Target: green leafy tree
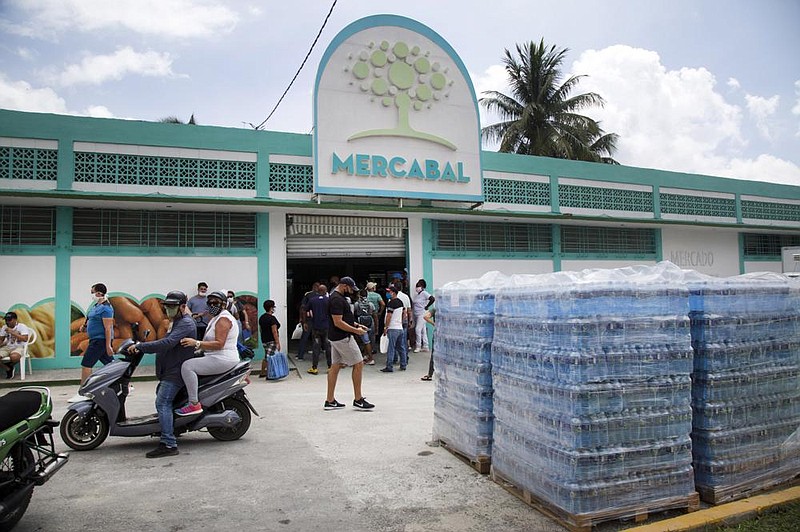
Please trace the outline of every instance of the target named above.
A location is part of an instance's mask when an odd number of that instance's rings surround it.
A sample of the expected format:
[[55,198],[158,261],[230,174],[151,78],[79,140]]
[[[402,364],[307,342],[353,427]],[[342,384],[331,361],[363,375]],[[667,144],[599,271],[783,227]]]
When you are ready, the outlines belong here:
[[583,75],[572,76],[562,82],[562,62],[569,49],[558,49],[554,46],[547,47],[542,40],[537,44],[533,41],[516,46],[516,57],[506,48],[503,60],[510,84],[511,95],[507,95],[497,91],[487,91],[479,102],[488,110],[497,113],[502,121],[481,129],[485,140],[501,142],[498,151],[576,160],[618,164],[613,158],[618,138],[617,134],[604,132],[597,121],[578,113],[588,107],[605,105],[602,97],[595,93],[572,94]]
[[[164,123],[183,124],[185,123],[175,116],[170,116],[159,119],[158,122]],[[192,114],[188,122],[184,124],[192,125],[196,125],[194,114]]]

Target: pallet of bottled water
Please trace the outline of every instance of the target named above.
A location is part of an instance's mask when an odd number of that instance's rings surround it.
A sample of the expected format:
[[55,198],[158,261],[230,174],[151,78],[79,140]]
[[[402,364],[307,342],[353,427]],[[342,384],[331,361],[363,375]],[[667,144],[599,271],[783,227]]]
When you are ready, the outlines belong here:
[[721,279],[691,273],[686,279],[690,292],[690,313],[693,345],[695,352],[692,397],[694,414],[692,435],[696,484],[702,498],[711,503],[727,502],[787,481],[800,474],[800,284],[778,274],[753,274]]
[[490,273],[479,279],[447,284],[437,292],[437,310],[434,337],[434,354],[435,378],[433,438],[450,450],[464,458],[480,471],[488,473],[492,450],[493,418],[492,405],[491,345],[494,332],[494,317],[495,291],[504,281],[505,277],[495,273]]
[[690,432],[693,356],[688,309],[689,291],[681,281],[682,271],[667,262],[654,266],[512,277],[495,295],[494,334],[491,349],[494,424],[492,462],[493,478],[525,495],[521,498],[557,517],[566,526],[579,529],[604,521],[675,508],[695,509],[698,504],[694,486]]

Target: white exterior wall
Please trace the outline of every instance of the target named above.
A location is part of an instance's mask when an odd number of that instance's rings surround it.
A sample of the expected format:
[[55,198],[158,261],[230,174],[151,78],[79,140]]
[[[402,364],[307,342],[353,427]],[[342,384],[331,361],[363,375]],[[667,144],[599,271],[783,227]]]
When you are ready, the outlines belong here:
[[[408,227],[408,240],[408,253],[407,260],[409,271],[409,284],[413,287],[418,279],[423,278],[423,253],[422,230],[422,219],[412,217],[407,219]],[[429,287],[434,286],[431,279],[425,279]]]
[[778,262],[756,261],[751,262],[744,262],[745,269],[745,273],[765,272],[782,273],[782,264]]
[[663,260],[668,260],[682,268],[696,270],[703,273],[718,276],[734,276],[739,274],[739,248],[738,233],[734,230],[726,230],[715,228],[692,227],[680,228],[667,227],[662,229],[662,242]]
[[[284,212],[270,212],[269,217],[269,298],[276,302],[275,315],[281,325],[279,332],[281,346],[284,352],[288,352],[288,334],[291,330],[287,321],[287,273],[286,240],[287,231],[286,226],[286,216]],[[259,300],[259,317],[263,312],[263,302]]]
[[31,307],[46,299],[53,299],[55,292],[55,256],[22,256],[2,255],[0,259],[3,271],[9,274],[5,279],[3,288],[0,292],[0,308],[5,312],[13,305],[22,304]]
[[586,269],[612,269],[621,268],[638,265],[653,265],[657,262],[642,260],[637,261],[633,260],[599,260],[595,259],[591,260],[561,260],[561,271],[580,271]]

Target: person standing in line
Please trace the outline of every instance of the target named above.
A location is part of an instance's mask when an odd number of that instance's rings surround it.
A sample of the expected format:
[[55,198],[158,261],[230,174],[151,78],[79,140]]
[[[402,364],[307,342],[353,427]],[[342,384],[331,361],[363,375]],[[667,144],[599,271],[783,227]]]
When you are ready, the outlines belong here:
[[240,298],[237,298],[234,291],[228,289],[227,294],[228,298],[227,301],[228,309],[237,321],[240,330],[239,334],[238,341],[242,343],[245,341],[244,335],[244,331],[250,329],[249,319],[245,309],[245,305]]
[[[433,350],[435,346],[431,343],[431,352],[428,372],[425,376],[421,377],[421,380],[426,381],[431,381],[433,376],[434,370],[434,361]],[[430,307],[428,311],[424,314],[423,318],[426,322],[435,327],[435,320],[436,310],[435,305]]]
[[310,316],[310,322],[312,342],[312,366],[306,371],[310,374],[314,375],[318,374],[318,367],[321,351],[325,349],[326,360],[329,371],[331,367],[331,348],[328,336],[330,319],[329,312],[329,297],[326,285],[320,283],[317,288],[317,294],[308,297],[308,305]]
[[208,321],[210,317],[207,312],[207,290],[208,286],[204,281],[197,284],[197,294],[189,299],[187,304],[189,309],[191,312],[196,324],[196,332],[197,338],[202,338],[205,334]]
[[145,454],[146,458],[155,458],[178,455],[177,439],[174,434],[173,402],[178,393],[183,389],[184,385],[181,375],[182,364],[195,357],[193,346],[182,346],[181,339],[194,337],[197,331],[196,324],[187,308],[187,297],[183,292],[175,290],[168,293],[163,302],[166,316],[171,320],[167,335],[163,338],[154,341],[135,344],[128,348],[129,354],[138,350],[145,353],[155,353],[155,371],[158,382],[155,404],[160,424],[160,442],[157,448]]
[[385,304],[379,293],[376,290],[378,285],[374,282],[368,282],[366,285],[368,299],[373,305],[375,309],[375,313],[373,315],[373,321],[375,329],[374,331],[374,336],[379,337],[382,335],[383,330],[381,319],[383,315]]
[[357,322],[368,329],[368,333],[361,337],[361,341],[364,346],[364,362],[368,365],[374,365],[373,351],[373,347],[375,343],[375,321],[374,323],[375,308],[368,298],[366,290],[359,290],[358,299],[354,304],[354,312]]
[[302,334],[299,343],[297,359],[300,360],[304,360],[307,350],[307,344],[311,337],[311,327],[308,318],[308,306],[309,298],[314,296],[320,283],[318,281],[313,283],[311,290],[305,293],[301,301],[299,308],[299,321],[302,326]]
[[103,283],[92,284],[91,291],[94,305],[89,309],[86,320],[79,330],[82,332],[86,331],[89,337],[89,343],[83,356],[81,364],[81,386],[90,375],[95,364],[99,361],[104,365],[113,362],[113,350],[112,343],[114,336],[113,330],[114,324],[114,310],[106,296],[107,288]]
[[411,312],[411,301],[408,295],[403,292],[403,286],[402,281],[397,280],[393,285],[397,296],[403,304],[402,321],[404,351],[407,353],[409,345],[409,329],[414,327]]
[[17,314],[12,311],[8,311],[4,317],[5,324],[0,330],[0,359],[8,358],[8,362],[2,362],[3,366],[6,370],[6,378],[11,379],[14,377],[16,364],[21,360],[23,350],[29,339],[31,331],[26,325],[19,323]]
[[426,312],[434,302],[436,298],[426,291],[427,282],[423,279],[419,279],[416,284],[415,289],[415,294],[412,305],[413,321],[415,325],[415,332],[416,340],[414,348],[414,354],[423,351],[427,351],[429,346],[426,323],[424,317]]
[[237,365],[240,359],[237,347],[238,324],[231,314],[226,310],[227,298],[225,294],[219,291],[209,293],[207,300],[208,312],[211,317],[203,341],[190,337],[186,337],[181,340],[181,345],[185,347],[193,346],[195,350],[205,350],[204,356],[190,359],[182,365],[181,374],[187,389],[188,401],[184,407],[174,410],[178,416],[187,416],[201,413],[204,409],[198,399],[198,376],[219,374],[228,371]]
[[259,321],[259,326],[262,344],[265,351],[265,356],[262,362],[259,378],[266,378],[268,373],[268,357],[276,352],[281,350],[279,334],[280,323],[274,315],[275,303],[273,300],[265,300],[263,306],[265,313],[260,316]]
[[327,376],[327,395],[324,404],[324,410],[340,409],[346,406],[335,399],[335,389],[340,368],[351,366],[354,397],[353,406],[360,410],[369,410],[374,408],[373,404],[369,403],[363,395],[361,388],[364,364],[361,353],[353,335],[363,335],[367,330],[362,326],[356,324],[354,316],[346,297],[354,295],[357,289],[355,281],[349,277],[343,277],[330,295],[329,300],[329,313],[330,317],[329,330],[332,364]]
[[407,353],[402,324],[402,320],[405,310],[401,301],[398,296],[399,290],[398,286],[393,284],[389,288],[390,300],[386,306],[385,331],[388,338],[388,344],[386,364],[380,371],[385,373],[394,372],[393,366],[395,358],[399,357],[400,361],[400,370],[406,370],[407,364]]

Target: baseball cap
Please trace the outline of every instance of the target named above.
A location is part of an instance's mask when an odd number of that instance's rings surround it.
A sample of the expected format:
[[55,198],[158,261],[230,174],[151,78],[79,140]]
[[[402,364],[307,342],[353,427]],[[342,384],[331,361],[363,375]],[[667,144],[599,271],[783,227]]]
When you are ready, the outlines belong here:
[[357,286],[355,282],[351,277],[347,276],[340,279],[340,283],[348,286],[352,288],[357,289]]
[[17,319],[17,317],[16,313],[12,312],[7,312],[4,316],[3,320]]

